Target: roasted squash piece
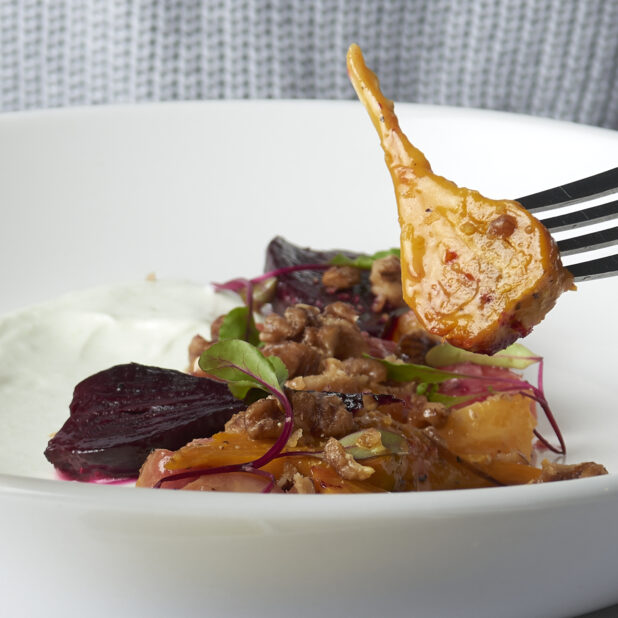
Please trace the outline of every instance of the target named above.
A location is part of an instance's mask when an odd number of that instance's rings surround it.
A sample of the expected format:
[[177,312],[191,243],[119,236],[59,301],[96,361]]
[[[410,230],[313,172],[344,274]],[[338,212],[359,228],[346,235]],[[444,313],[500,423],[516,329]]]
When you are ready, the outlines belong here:
[[352,44],[347,55],[348,73],[359,98],[366,108],[379,135],[396,193],[401,230],[402,296],[428,331],[445,339],[455,346],[477,352],[489,354],[499,351],[526,334],[541,321],[563,291],[574,288],[572,275],[562,266],[557,246],[544,226],[515,201],[487,199],[476,191],[459,187],[452,182],[434,174],[425,156],[410,143],[399,127],[393,103],[382,94],[377,77],[366,67],[360,48]]
[[498,393],[482,401],[473,403],[461,408],[452,410],[445,425],[435,430],[450,450],[472,462],[481,462],[499,455],[512,455],[517,459],[518,454],[526,461],[530,461],[532,457],[533,432],[536,426],[536,419],[531,410],[531,399],[520,394],[508,394]]

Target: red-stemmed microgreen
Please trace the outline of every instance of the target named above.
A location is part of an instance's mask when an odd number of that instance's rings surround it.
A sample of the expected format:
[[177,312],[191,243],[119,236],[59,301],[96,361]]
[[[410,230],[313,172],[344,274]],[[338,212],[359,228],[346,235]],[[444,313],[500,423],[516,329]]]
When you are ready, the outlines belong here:
[[261,275],[250,279],[244,278],[236,278],[223,283],[214,283],[212,284],[216,291],[231,291],[237,293],[252,310],[257,310],[272,299],[275,291],[276,283],[277,278],[283,275],[301,271],[326,270],[332,266],[327,263],[319,264],[302,264],[283,267],[269,271]]
[[238,310],[233,318],[233,324],[228,331],[235,337],[226,337],[221,335],[221,329],[219,339],[230,338],[236,338],[244,340],[254,345],[259,345],[259,334],[255,326],[254,311],[258,311],[266,304],[272,300],[276,290],[277,278],[282,275],[303,270],[325,270],[329,268],[329,264],[310,264],[285,267],[273,270],[251,279],[241,278],[236,278],[223,283],[212,283],[216,291],[231,291],[239,295],[245,303],[242,313]]
[[283,428],[280,435],[266,453],[254,460],[237,464],[200,469],[183,470],[160,479],[155,488],[171,481],[189,478],[196,478],[203,475],[242,471],[260,475],[267,475],[270,480],[268,492],[274,485],[274,478],[267,472],[259,469],[281,454],[289,439],[293,426],[293,410],[291,404],[284,391],[284,385],[288,375],[286,367],[277,356],[266,357],[254,346],[243,340],[224,340],[214,344],[203,353],[199,360],[199,367],[212,378],[226,382],[232,394],[238,398],[245,398],[250,390],[259,389],[271,394],[276,398],[284,412]]
[[277,278],[284,275],[304,271],[320,271],[327,270],[333,266],[342,265],[352,266],[364,270],[370,269],[376,260],[391,255],[400,256],[400,250],[396,248],[380,251],[370,255],[361,254],[353,259],[340,253],[326,263],[296,264],[275,269],[249,279],[245,278],[235,278],[223,283],[212,283],[216,291],[231,291],[240,295],[251,311],[258,310],[272,299],[275,292]]
[[253,469],[245,469],[242,464],[229,464],[231,465],[220,466],[209,468],[193,468],[176,472],[161,478],[153,487],[160,488],[166,483],[173,481],[186,480],[186,479],[193,480],[202,476],[238,472],[242,472],[266,478],[268,482],[261,493],[270,493],[275,485],[275,480],[274,475],[265,470]]
[[237,312],[234,316],[234,326],[223,334],[219,339],[230,338],[239,338],[256,345],[256,337],[253,330],[255,326],[253,319],[253,311],[258,311],[273,299],[276,290],[277,278],[287,274],[304,271],[323,271],[337,265],[347,265],[362,269],[370,269],[376,260],[389,255],[400,255],[400,249],[395,248],[368,255],[361,254],[354,258],[338,254],[326,263],[319,263],[299,264],[278,268],[252,278],[235,278],[223,283],[212,283],[216,291],[230,291],[239,295],[243,300],[247,308],[247,313]]
[[[511,394],[520,394],[533,400],[540,405],[559,443],[558,447],[554,446],[535,429],[534,434],[545,447],[553,452],[560,454],[566,454],[566,446],[562,434],[545,396],[543,389],[543,360],[522,346],[523,350],[518,350],[517,354],[504,355],[499,362],[522,363],[539,362],[538,383],[536,387],[517,375],[506,372],[502,375],[473,374],[464,372],[466,365],[473,368],[472,364],[464,363],[459,365],[462,371],[454,371],[421,365],[402,363],[394,363],[381,359],[377,359],[386,367],[388,380],[400,382],[414,381],[420,383],[417,392],[423,393],[431,401],[438,401],[454,409],[466,405],[483,400],[495,393]],[[436,385],[447,385],[451,386],[463,383],[468,380],[480,382],[484,387],[480,392],[466,393],[460,396],[454,396],[440,391]],[[451,392],[456,389],[450,388]]]

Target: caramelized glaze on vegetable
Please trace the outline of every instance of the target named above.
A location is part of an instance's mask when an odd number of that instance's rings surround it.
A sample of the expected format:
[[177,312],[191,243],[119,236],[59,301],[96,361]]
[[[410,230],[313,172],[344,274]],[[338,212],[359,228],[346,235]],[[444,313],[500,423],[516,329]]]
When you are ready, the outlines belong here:
[[556,244],[542,224],[515,201],[487,199],[476,191],[460,187],[434,173],[424,155],[410,143],[399,127],[393,103],[382,94],[377,77],[366,67],[360,48],[352,44],[347,55],[348,73],[359,98],[366,108],[379,135],[396,193],[401,231],[402,286],[404,298],[425,328],[460,348],[488,354],[501,350],[530,331],[554,305],[559,295],[567,289],[574,289],[572,276],[562,265]]

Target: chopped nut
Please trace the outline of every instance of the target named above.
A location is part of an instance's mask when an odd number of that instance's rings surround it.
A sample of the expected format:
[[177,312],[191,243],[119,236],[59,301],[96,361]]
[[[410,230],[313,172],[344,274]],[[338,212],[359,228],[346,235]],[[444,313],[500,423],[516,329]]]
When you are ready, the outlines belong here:
[[356,446],[370,450],[377,449],[383,446],[381,434],[379,430],[373,427],[370,427],[360,432],[358,437],[355,442]]
[[334,438],[330,438],[324,448],[325,458],[341,477],[347,480],[365,480],[374,474],[375,470],[368,466],[364,466],[359,463],[348,453],[340,442]]
[[324,448],[324,455],[329,464],[333,467],[339,476],[349,481],[366,481],[375,471],[373,468],[360,464],[348,453],[340,442],[334,438],[330,438]]
[[358,268],[351,266],[333,266],[324,272],[322,276],[322,285],[335,291],[352,287],[360,282],[360,271]]
[[401,277],[401,267],[399,258],[394,255],[389,255],[375,261],[372,266],[370,275],[371,289],[376,298],[373,305],[372,309],[377,313],[381,312],[387,304],[392,308],[403,307],[405,304],[402,294]]

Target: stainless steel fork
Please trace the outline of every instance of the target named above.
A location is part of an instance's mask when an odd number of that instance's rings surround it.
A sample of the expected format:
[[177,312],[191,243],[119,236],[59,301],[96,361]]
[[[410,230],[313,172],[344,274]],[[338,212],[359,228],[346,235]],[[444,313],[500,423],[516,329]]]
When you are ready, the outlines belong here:
[[[610,199],[615,193],[618,197],[618,166],[602,173],[520,198],[517,201],[534,214],[582,203],[582,207],[574,211],[541,219],[546,228],[552,233],[567,230],[581,230],[591,224],[618,219],[618,199]],[[607,247],[618,247],[618,225],[609,228],[577,235],[557,241],[562,257],[581,253],[582,260],[566,266],[577,281],[581,281],[618,275],[618,253],[596,258],[590,256],[588,252]],[[608,201],[599,202],[599,198],[607,197]],[[593,205],[586,204],[595,200]]]

